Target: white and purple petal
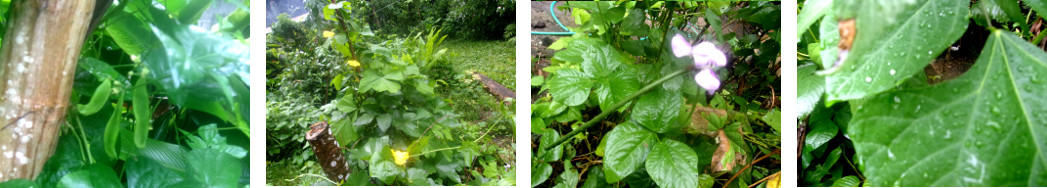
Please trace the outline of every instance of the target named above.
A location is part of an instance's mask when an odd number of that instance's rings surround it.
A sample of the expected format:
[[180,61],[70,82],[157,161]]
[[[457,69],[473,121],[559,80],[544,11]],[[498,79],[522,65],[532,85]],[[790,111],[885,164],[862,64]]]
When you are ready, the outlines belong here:
[[711,69],[703,69],[695,75],[695,80],[697,84],[706,90],[708,94],[713,94],[719,88],[721,84],[716,75]]
[[691,45],[690,44],[682,35],[677,34],[671,39],[671,43],[673,54],[677,57],[682,57],[686,56],[691,55],[692,49]]

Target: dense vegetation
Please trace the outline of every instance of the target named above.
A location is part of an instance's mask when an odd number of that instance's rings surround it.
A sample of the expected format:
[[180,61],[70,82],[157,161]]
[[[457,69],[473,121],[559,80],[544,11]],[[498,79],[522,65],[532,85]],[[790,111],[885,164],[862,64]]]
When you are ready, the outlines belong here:
[[798,19],[798,103],[800,139],[799,186],[1047,186],[1047,140],[1047,126],[1043,96],[1047,95],[1044,75],[1047,71],[1044,16],[1047,12],[1047,2],[1037,0],[1007,1],[982,0],[976,1],[935,0],[907,2],[903,1],[810,0],[801,3]]
[[[390,20],[356,15],[367,15],[379,7],[417,6],[415,2],[341,1],[337,2],[309,1],[314,16],[300,23],[291,21],[281,14],[267,37],[267,117],[267,185],[515,185],[515,145],[513,139],[515,127],[511,105],[507,105],[485,93],[471,73],[478,72],[489,75],[500,83],[512,83],[512,44],[504,41],[475,41],[468,38],[453,38],[448,43],[446,33],[463,33],[437,25],[392,25]],[[322,121],[329,122],[335,138],[341,145],[352,172],[346,180],[333,180],[325,177],[305,137],[307,126]],[[467,7],[479,6],[494,10],[494,5],[468,1]],[[489,19],[482,17],[471,17],[467,19]],[[378,22],[387,23],[378,29]]]
[[[213,2],[209,0],[157,1],[119,1],[99,13],[99,24],[85,41],[77,68],[71,103],[76,104],[69,112],[53,155],[47,162],[42,173],[33,181],[21,179],[0,183],[0,187],[26,187],[30,186],[53,187],[245,187],[249,182],[249,134],[248,111],[248,42],[249,1],[235,1]],[[217,3],[233,4],[235,11],[214,14],[215,24],[206,29],[197,24],[208,8]],[[1,11],[11,11],[8,2],[4,0]],[[165,4],[166,9],[153,4]]]
[[[780,54],[780,6],[778,2],[564,2],[556,10],[569,11],[578,28],[568,28],[576,34],[561,38],[548,45],[549,49],[558,50],[551,58],[551,63],[532,78],[532,84],[537,90],[531,116],[532,150],[531,187],[731,187],[778,187],[780,171],[780,114],[778,110]],[[537,56],[537,61],[544,62],[547,57]]]

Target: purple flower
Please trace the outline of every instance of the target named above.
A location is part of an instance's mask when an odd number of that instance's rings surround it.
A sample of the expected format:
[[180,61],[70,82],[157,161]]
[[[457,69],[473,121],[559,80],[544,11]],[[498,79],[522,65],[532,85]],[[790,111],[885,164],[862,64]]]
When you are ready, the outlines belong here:
[[715,72],[713,72],[713,68],[725,67],[727,64],[727,60],[725,54],[714,46],[716,45],[709,42],[702,42],[693,46],[682,36],[678,34],[673,37],[671,42],[673,53],[676,57],[692,56],[693,58],[695,67],[700,70],[695,76],[695,80],[697,84],[706,90],[709,94],[713,94],[720,86],[720,82],[717,77]]

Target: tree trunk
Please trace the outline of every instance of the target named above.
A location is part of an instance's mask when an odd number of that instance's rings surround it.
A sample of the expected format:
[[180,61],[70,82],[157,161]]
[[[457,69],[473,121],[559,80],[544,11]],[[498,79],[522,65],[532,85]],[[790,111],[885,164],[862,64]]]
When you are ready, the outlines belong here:
[[64,122],[70,99],[77,60],[92,16],[95,0],[15,0],[11,7],[12,12],[0,52],[0,112],[0,154],[0,182],[20,178],[35,179],[48,159],[53,154],[58,137],[58,131]]
[[306,139],[313,149],[314,153],[327,176],[331,180],[337,183],[341,182],[349,177],[350,174],[350,170],[340,146],[334,138],[328,125],[326,122],[320,122],[310,126],[310,130],[306,133]]

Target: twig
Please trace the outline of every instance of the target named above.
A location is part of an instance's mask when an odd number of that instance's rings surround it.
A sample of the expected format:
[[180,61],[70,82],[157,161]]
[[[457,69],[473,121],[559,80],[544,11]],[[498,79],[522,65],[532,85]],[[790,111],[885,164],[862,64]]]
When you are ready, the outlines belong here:
[[744,167],[736,173],[729,179],[724,183],[725,187],[731,183],[737,176],[749,168],[754,164],[768,157],[779,153],[780,152],[780,148],[779,148],[774,151],[775,152],[770,153],[751,162]]
[[759,184],[760,183],[765,181],[772,177],[776,176],[780,176],[781,171],[780,171],[776,173],[766,177],[748,186],[749,187],[751,188]]

